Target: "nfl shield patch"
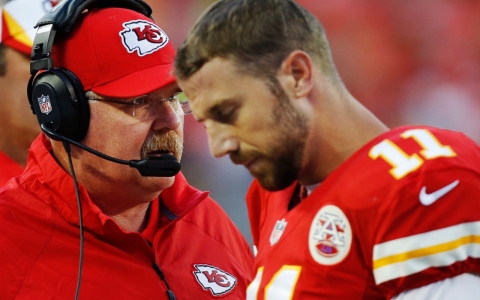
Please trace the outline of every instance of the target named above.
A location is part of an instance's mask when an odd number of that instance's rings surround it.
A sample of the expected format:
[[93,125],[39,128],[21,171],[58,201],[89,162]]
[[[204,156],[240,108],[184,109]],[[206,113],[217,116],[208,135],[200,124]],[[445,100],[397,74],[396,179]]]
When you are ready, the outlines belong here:
[[52,108],[50,100],[48,95],[44,96],[42,93],[42,95],[39,99],[38,97],[39,107],[41,112],[48,115],[52,110]]
[[284,218],[281,220],[277,220],[277,221],[272,232],[270,238],[270,245],[272,246],[278,242],[284,231],[287,224],[288,223],[284,220],[286,219]]

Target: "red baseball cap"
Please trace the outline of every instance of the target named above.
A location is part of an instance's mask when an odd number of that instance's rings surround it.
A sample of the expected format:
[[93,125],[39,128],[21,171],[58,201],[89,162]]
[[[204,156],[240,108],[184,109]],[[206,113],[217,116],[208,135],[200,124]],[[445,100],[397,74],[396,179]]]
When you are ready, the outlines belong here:
[[83,84],[85,91],[91,90],[103,96],[122,98],[132,97],[147,94],[175,81],[176,79],[173,73],[175,50],[165,32],[151,19],[140,13],[123,8],[92,9],[77,21],[72,31],[66,36],[55,40],[52,52],[54,67],[66,68],[75,74]]

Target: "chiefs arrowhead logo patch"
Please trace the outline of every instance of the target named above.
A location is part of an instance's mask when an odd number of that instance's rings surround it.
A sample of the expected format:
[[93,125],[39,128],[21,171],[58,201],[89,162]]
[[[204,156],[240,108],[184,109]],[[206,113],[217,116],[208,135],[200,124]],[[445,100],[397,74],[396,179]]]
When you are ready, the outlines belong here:
[[237,281],[235,277],[228,273],[216,267],[210,265],[202,264],[195,264],[194,266],[196,270],[192,273],[195,275],[197,282],[202,286],[204,290],[210,290],[213,296],[223,296],[228,293],[232,291],[236,285]]
[[120,31],[119,33],[122,39],[122,43],[129,53],[132,53],[136,51],[139,56],[144,56],[152,53],[164,47],[168,43],[169,39],[164,31],[154,23],[143,20],[135,20],[123,23],[124,30]]

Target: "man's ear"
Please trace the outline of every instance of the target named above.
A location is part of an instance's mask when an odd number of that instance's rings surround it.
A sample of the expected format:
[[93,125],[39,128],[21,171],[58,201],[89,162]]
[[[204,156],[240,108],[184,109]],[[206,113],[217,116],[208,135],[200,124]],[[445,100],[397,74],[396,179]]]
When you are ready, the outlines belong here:
[[290,91],[294,94],[296,98],[303,97],[307,96],[311,90],[313,86],[313,65],[312,61],[310,57],[306,52],[299,50],[295,50],[289,54],[283,62],[281,66],[279,71],[280,75],[288,77],[287,84]]

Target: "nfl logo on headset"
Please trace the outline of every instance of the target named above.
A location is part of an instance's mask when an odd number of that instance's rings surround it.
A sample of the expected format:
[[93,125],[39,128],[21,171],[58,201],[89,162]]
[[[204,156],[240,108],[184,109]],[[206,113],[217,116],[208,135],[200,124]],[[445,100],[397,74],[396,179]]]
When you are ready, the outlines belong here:
[[48,115],[52,110],[52,108],[50,100],[48,95],[46,96],[43,95],[39,98],[38,99],[39,105],[41,112]]

